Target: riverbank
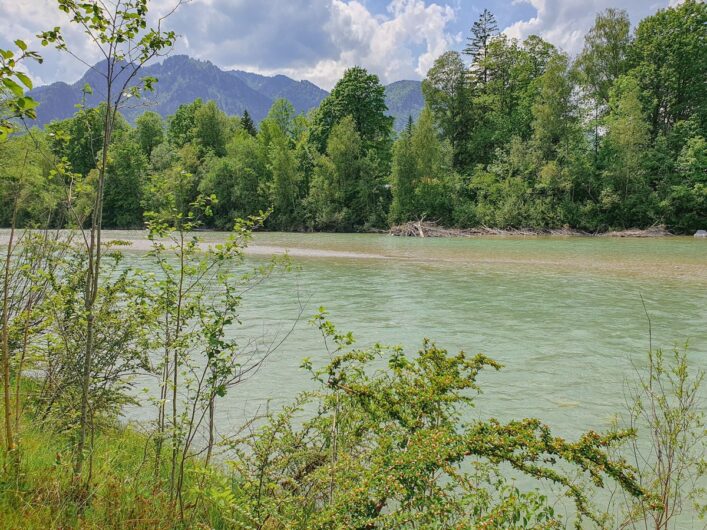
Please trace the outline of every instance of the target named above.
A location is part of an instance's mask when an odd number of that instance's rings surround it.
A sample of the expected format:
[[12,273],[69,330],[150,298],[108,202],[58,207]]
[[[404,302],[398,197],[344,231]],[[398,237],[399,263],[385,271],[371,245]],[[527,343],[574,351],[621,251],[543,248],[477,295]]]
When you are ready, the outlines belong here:
[[[132,423],[116,424],[98,429],[93,440],[93,461],[91,478],[83,488],[77,488],[74,481],[69,436],[38,416],[25,412],[21,417],[19,436],[21,450],[19,474],[9,472],[0,478],[0,528],[11,530],[44,530],[50,528],[93,530],[128,528],[135,530],[182,528],[169,491],[169,477],[165,470],[157,479],[154,472],[154,458],[151,454],[155,442],[151,436]],[[193,528],[214,527],[218,521],[209,517],[203,502],[189,507],[187,526]],[[200,461],[189,463],[185,491],[197,486],[206,487],[206,473],[197,473]],[[4,451],[0,451],[0,468],[10,471],[13,464],[7,461]],[[211,466],[211,476],[218,477],[219,471]],[[25,386],[28,392],[34,385],[26,382]],[[4,410],[0,403],[0,414]]]
[[630,229],[618,231],[598,232],[588,232],[570,228],[552,229],[502,229],[483,226],[465,229],[444,227],[432,222],[417,221],[391,227],[388,233],[393,236],[404,237],[468,237],[491,236],[508,236],[512,237],[535,236],[588,237],[627,237],[644,238],[665,237],[674,236],[663,224],[643,229]]

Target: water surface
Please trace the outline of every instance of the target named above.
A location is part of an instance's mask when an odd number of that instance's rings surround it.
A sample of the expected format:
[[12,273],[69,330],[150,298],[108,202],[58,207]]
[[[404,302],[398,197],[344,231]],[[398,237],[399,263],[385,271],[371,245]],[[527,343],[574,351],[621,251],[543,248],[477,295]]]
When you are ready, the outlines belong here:
[[[399,344],[414,352],[426,336],[447,349],[486,353],[504,364],[503,371],[481,375],[484,393],[478,400],[475,412],[479,417],[513,418],[535,416],[550,424],[561,435],[575,435],[588,428],[603,429],[624,406],[623,381],[633,375],[633,363],[641,363],[649,344],[648,323],[643,303],[651,318],[653,346],[667,349],[687,344],[694,364],[707,368],[707,241],[689,238],[634,239],[559,237],[444,239],[408,239],[382,235],[261,233],[252,241],[250,261],[261,261],[266,254],[289,252],[296,267],[292,272],[276,276],[246,296],[242,313],[243,325],[232,332],[243,339],[259,337],[264,345],[274,337],[286,339],[257,375],[234,390],[219,410],[221,431],[226,433],[252,414],[291,400],[298,392],[311,386],[300,366],[303,357],[324,361],[326,354],[320,334],[305,321],[323,305],[340,330],[352,330],[361,346],[374,343]],[[139,239],[142,233],[115,232],[110,237]],[[144,252],[134,251],[131,259],[144,263]],[[205,238],[216,242],[222,235],[209,233]]]

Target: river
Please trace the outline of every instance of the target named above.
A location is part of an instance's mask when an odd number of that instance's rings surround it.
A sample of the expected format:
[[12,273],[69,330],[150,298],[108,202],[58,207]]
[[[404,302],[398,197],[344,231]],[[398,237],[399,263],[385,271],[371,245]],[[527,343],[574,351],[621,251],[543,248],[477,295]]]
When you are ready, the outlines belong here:
[[[283,404],[311,385],[306,373],[298,367],[305,356],[322,362],[327,357],[320,334],[306,320],[323,305],[340,330],[354,332],[359,345],[400,344],[413,353],[426,336],[451,351],[482,352],[503,363],[503,371],[483,374],[480,379],[484,394],[478,398],[475,415],[505,419],[533,416],[549,423],[557,433],[571,437],[587,429],[605,429],[624,406],[623,383],[644,360],[649,343],[648,323],[643,302],[651,318],[653,347],[667,349],[687,344],[694,366],[707,367],[707,241],[690,238],[496,237],[465,239],[405,239],[385,235],[257,233],[249,251],[249,262],[260,262],[266,255],[289,252],[294,265],[292,272],[278,274],[246,296],[242,312],[242,325],[232,332],[244,339],[259,337],[262,345],[285,339],[257,374],[231,392],[219,412],[220,431],[226,433],[257,412]],[[130,258],[144,265],[144,243],[141,232],[108,232],[107,236],[136,241]],[[205,239],[216,242],[222,235],[209,233]]]
[[[490,237],[463,239],[411,239],[369,234],[305,234],[257,233],[248,251],[245,268],[261,263],[271,255],[289,253],[293,266],[291,271],[279,273],[244,296],[240,325],[230,331],[243,344],[254,338],[262,351],[283,341],[254,376],[230,391],[217,410],[217,428],[223,436],[235,432],[247,419],[291,401],[299,392],[313,387],[308,375],[299,367],[305,356],[320,364],[328,358],[319,332],[306,322],[323,305],[340,331],[353,331],[359,347],[379,343],[404,346],[412,354],[426,336],[451,351],[482,352],[504,364],[502,371],[483,373],[478,380],[484,392],[476,401],[473,417],[508,419],[535,416],[551,426],[554,433],[571,438],[588,429],[608,429],[614,417],[625,409],[625,381],[635,379],[635,366],[642,367],[649,344],[647,311],[651,321],[653,347],[666,350],[687,345],[692,365],[707,370],[707,240],[684,237],[656,238],[557,237]],[[104,231],[104,237],[131,241],[126,262],[149,269],[154,267],[145,251],[150,247],[142,231]],[[154,417],[154,405],[127,409],[127,420],[145,421]],[[212,243],[222,239],[224,234],[203,233],[204,239]],[[146,379],[138,382],[154,391],[154,381]],[[707,387],[703,387],[702,398],[707,399]]]

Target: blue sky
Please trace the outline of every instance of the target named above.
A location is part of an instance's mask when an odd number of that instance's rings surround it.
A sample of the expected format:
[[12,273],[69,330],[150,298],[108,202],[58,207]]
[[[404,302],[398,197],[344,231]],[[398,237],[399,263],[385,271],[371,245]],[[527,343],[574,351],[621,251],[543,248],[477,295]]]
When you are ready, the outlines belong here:
[[[329,90],[347,67],[361,65],[375,73],[386,83],[402,79],[421,79],[437,57],[448,49],[461,49],[471,26],[485,7],[495,14],[500,29],[512,37],[522,39],[531,34],[538,34],[573,55],[581,49],[584,34],[593,22],[595,14],[611,6],[627,10],[634,24],[644,17],[680,0],[191,0],[174,14],[169,23],[181,36],[176,52],[211,61],[223,68],[236,68],[267,74],[282,73],[297,79],[307,79]],[[77,28],[71,28],[56,8],[56,0],[0,0],[0,47],[8,47],[14,38],[23,38],[38,46],[33,34],[56,25],[67,26],[68,39],[76,53],[91,64],[100,58]],[[45,49],[46,64],[29,66],[29,72],[38,85],[60,80],[74,82],[86,68],[70,56]],[[151,0],[151,11],[154,17],[172,8],[176,0]]]

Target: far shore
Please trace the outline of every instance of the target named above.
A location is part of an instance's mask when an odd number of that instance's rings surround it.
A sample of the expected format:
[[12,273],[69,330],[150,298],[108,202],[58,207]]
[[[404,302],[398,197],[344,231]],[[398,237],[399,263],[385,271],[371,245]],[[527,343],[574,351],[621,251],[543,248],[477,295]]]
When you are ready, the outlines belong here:
[[474,237],[497,236],[516,237],[541,236],[576,237],[606,237],[629,238],[654,238],[675,236],[664,225],[658,225],[643,229],[636,228],[617,231],[595,232],[584,231],[570,228],[546,229],[523,228],[519,229],[502,229],[483,226],[464,229],[443,227],[433,222],[417,221],[394,226],[389,230],[389,234],[400,237],[418,237],[423,238],[430,237],[434,238],[443,237]]

